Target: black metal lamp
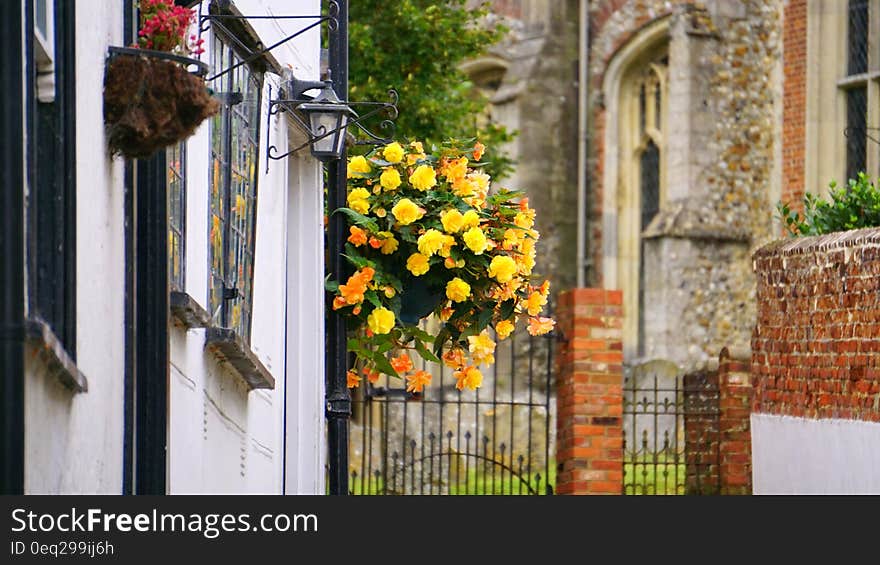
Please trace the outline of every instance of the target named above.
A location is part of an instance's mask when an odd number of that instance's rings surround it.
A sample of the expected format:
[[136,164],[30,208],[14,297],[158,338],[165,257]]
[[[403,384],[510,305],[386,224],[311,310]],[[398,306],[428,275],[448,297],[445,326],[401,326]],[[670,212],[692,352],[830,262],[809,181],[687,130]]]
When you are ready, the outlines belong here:
[[311,135],[311,152],[314,157],[322,161],[328,161],[341,158],[344,152],[345,138],[345,131],[350,117],[358,115],[348,105],[340,101],[335,92],[330,81],[325,81],[317,97],[310,101],[299,104],[296,108],[307,116],[309,122]]

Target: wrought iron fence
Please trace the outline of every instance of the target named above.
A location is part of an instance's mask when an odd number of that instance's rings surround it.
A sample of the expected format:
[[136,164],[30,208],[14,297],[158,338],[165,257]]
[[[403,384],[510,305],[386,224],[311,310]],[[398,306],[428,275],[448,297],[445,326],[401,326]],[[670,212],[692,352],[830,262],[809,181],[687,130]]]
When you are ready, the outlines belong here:
[[625,376],[623,392],[624,442],[624,465],[623,494],[640,495],[720,494],[719,465],[720,416],[718,380],[717,373],[706,371],[683,375],[669,371],[668,366],[659,366],[649,363],[634,368]]
[[422,362],[422,368],[432,373],[433,381],[422,394],[407,393],[400,380],[383,376],[375,385],[366,381],[353,395],[353,413],[350,429],[350,490],[352,494],[391,495],[396,494],[445,495],[470,494],[552,494],[555,481],[555,425],[552,389],[554,333],[539,337],[518,333],[499,343],[496,350],[496,362],[491,369],[484,369],[484,385],[475,391],[457,391],[449,368]]

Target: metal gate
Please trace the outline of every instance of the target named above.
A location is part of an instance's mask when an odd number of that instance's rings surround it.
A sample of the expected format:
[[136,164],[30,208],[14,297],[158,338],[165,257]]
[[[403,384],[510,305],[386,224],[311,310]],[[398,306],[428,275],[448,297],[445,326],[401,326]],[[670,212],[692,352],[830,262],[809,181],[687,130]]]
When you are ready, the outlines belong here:
[[400,380],[384,377],[373,386],[364,380],[361,387],[353,391],[353,412],[350,427],[350,494],[390,495],[395,494],[453,495],[460,494],[552,494],[555,481],[555,399],[552,390],[554,332],[537,338],[520,332],[499,343],[495,352],[496,363],[484,373],[483,386],[475,391],[457,391],[449,368],[439,365],[422,363],[422,368],[433,373],[432,383],[420,394],[407,393]]
[[624,448],[624,466],[623,493],[629,495],[721,494],[719,469],[720,457],[720,415],[718,377],[717,372],[703,371],[682,375],[670,363],[663,361],[653,361],[632,368],[625,377],[623,390]]

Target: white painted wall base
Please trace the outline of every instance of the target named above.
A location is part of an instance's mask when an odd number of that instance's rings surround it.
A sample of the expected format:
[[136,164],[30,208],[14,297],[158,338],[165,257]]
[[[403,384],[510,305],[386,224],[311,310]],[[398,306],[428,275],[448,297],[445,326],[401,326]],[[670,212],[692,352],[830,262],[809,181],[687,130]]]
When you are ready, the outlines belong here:
[[849,420],[829,419],[818,420],[766,414],[751,414],[753,474],[753,493],[758,494],[880,494],[880,423]]

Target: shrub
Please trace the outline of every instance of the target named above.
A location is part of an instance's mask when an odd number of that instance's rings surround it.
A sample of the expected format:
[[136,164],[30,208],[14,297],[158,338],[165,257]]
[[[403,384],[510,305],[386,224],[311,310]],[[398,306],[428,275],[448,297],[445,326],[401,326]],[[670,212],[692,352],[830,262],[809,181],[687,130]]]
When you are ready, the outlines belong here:
[[859,173],[858,178],[849,180],[846,186],[839,186],[833,180],[830,184],[829,201],[807,192],[804,197],[804,211],[803,216],[796,211],[791,210],[789,204],[777,203],[777,210],[790,236],[809,236],[863,228],[880,226],[880,187],[871,182],[866,173]]

